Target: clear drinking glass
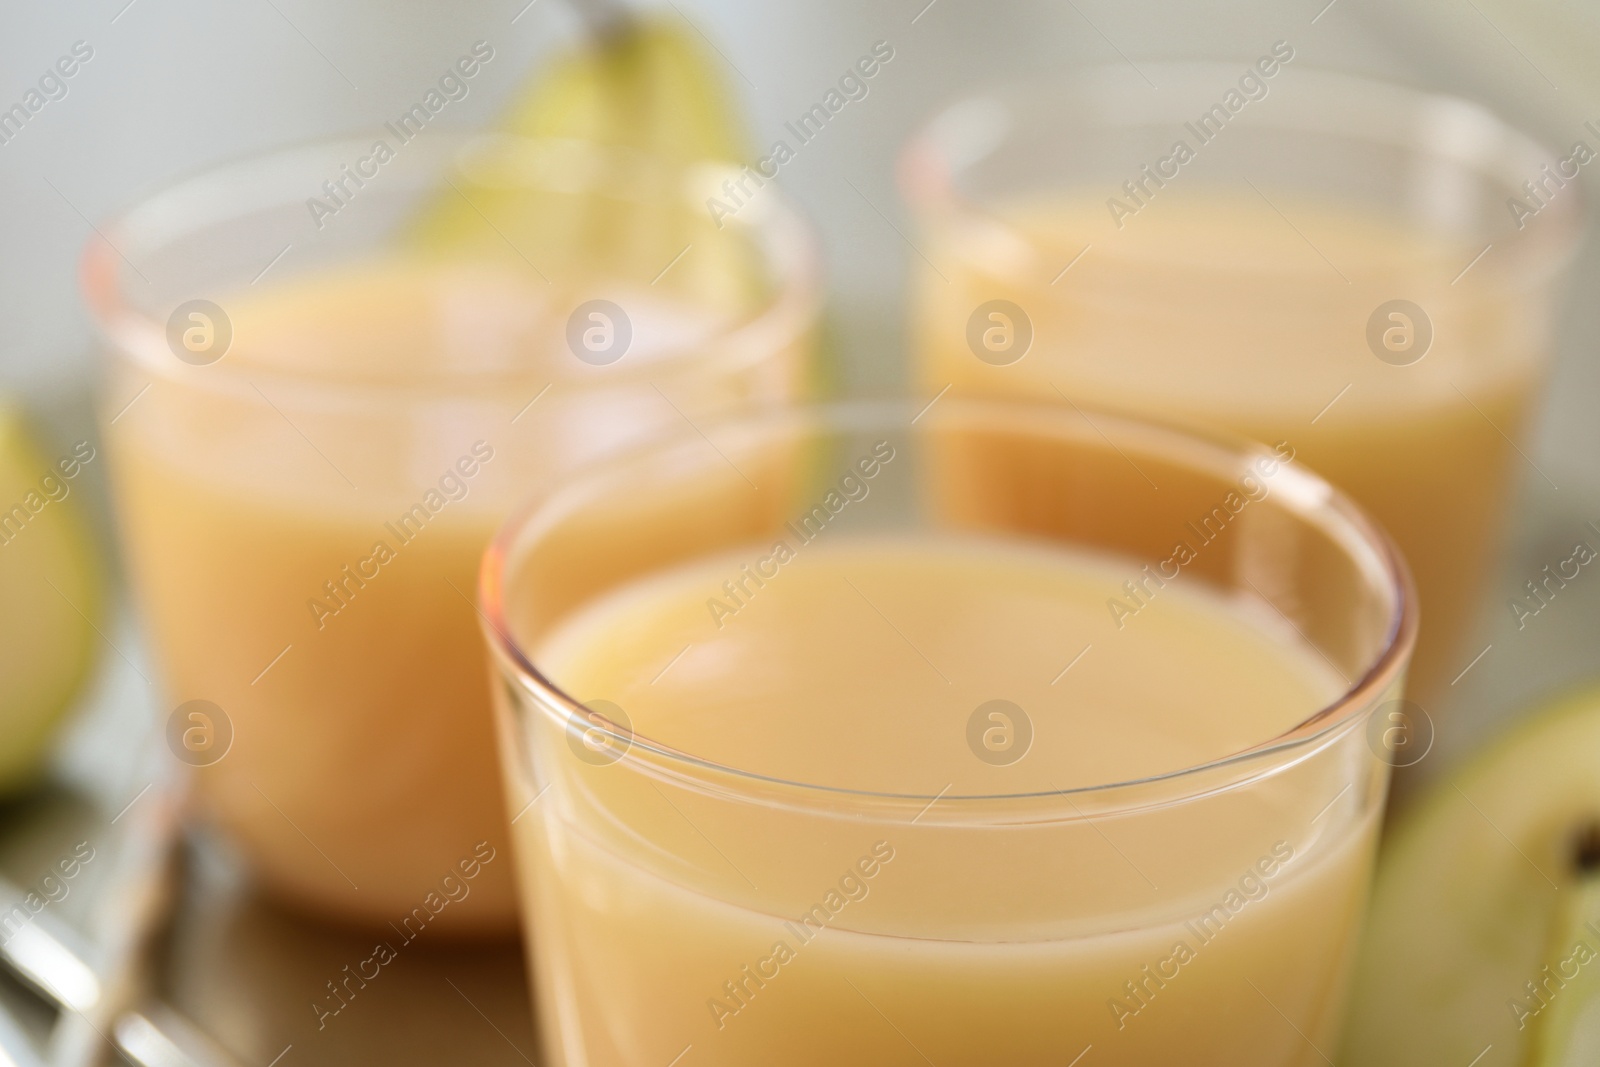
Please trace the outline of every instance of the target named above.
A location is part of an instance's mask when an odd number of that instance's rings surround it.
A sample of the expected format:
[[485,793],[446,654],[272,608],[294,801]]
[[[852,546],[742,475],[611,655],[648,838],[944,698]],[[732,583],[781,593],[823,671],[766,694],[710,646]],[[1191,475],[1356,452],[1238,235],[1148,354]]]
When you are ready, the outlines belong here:
[[[1333,1044],[1388,777],[1382,708],[1395,709],[1417,621],[1404,565],[1382,532],[1333,488],[1272,449],[1064,407],[945,399],[925,410],[889,403],[789,409],[704,426],[702,435],[602,462],[542,492],[491,544],[480,585],[545,1062],[612,1067],[670,1064],[1040,1064],[1318,1064]],[[776,718],[782,697],[740,684],[761,672],[736,639],[793,574],[855,538],[911,545],[955,537],[1100,561],[1146,591],[1136,617],[1084,650],[1061,646],[1037,679],[1020,679],[933,636],[960,608],[941,605],[919,617],[886,601],[869,566],[810,629],[837,629],[847,613],[880,628],[887,652],[866,665],[828,658],[811,665],[844,695],[904,670],[927,688],[880,692],[895,715],[866,715],[842,728],[821,713]],[[1108,768],[1155,736],[1075,754],[1055,713],[1018,708],[974,726],[973,695],[1064,692],[1090,710],[1129,687],[1169,703],[1170,721],[1222,732],[1232,697],[1271,665],[1258,658],[1221,666],[1204,692],[1170,661],[1099,677],[1116,641],[1136,641],[1174,596],[1204,593],[1270,620],[1334,680],[1329,702],[1203,762],[1123,780]],[[684,670],[721,672],[722,686],[687,692],[730,716],[728,730],[769,741],[760,766],[717,759],[724,737],[684,751],[643,727],[639,705],[610,691],[566,692],[546,668],[547,642],[570,618],[647,575],[732,548],[789,544],[727,574],[745,603],[671,662],[618,662],[637,696]],[[955,787],[906,788],[924,754],[952,752],[973,775]],[[981,627],[996,649],[1040,641],[1025,621],[990,612]],[[769,768],[796,750],[850,767],[802,780]],[[1048,785],[1057,758],[1082,759],[1071,787]],[[602,644],[627,650],[636,628],[624,613]]]
[[84,254],[86,296],[110,351],[103,424],[127,558],[172,712],[167,731],[175,754],[198,767],[196,810],[240,847],[267,888],[309,909],[368,924],[445,925],[462,932],[510,928],[516,917],[508,862],[492,862],[507,834],[472,595],[479,554],[514,502],[558,472],[727,406],[792,397],[802,390],[818,294],[818,264],[810,231],[778,195],[764,196],[718,230],[707,225],[700,186],[720,176],[588,144],[420,134],[400,144],[389,130],[387,157],[369,140],[313,144],[220,168],[162,191],[109,224]]
[[1265,442],[1290,441],[1308,464],[1367,507],[1399,543],[1414,571],[1426,620],[1412,673],[1413,696],[1431,708],[1477,650],[1463,647],[1490,572],[1518,476],[1539,479],[1525,447],[1548,356],[1558,295],[1586,216],[1573,158],[1545,150],[1468,101],[1304,69],[1291,44],[1281,42],[1252,65],[1170,65],[1094,70],[1068,82],[1002,88],[959,102],[932,119],[902,155],[902,185],[921,224],[912,323],[915,379],[928,392],[1082,402],[1184,423],[1222,427]]

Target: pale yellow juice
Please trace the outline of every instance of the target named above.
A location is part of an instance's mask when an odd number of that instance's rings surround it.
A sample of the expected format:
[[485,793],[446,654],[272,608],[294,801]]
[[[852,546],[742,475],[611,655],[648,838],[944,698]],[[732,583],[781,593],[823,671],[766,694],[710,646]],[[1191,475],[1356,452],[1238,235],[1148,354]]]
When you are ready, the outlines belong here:
[[[672,1064],[1205,1065],[1257,1067],[1323,1063],[1338,1025],[1350,935],[1366,893],[1374,818],[1314,812],[1350,794],[1336,771],[1299,768],[1168,805],[1153,819],[1073,790],[1167,774],[1220,759],[1278,736],[1342,695],[1346,684],[1265,604],[1212,592],[1198,579],[1166,586],[1122,629],[1106,606],[1139,571],[1131,559],[977,536],[854,536],[830,532],[812,543],[786,536],[791,554],[779,564],[769,542],[694,560],[627,582],[544,630],[531,659],[554,685],[631,724],[631,747],[552,728],[513,757],[530,769],[514,828],[535,964],[536,994],[550,1062],[612,1067]],[[644,747],[675,750],[774,784],[770,804],[740,804],[635,766]],[[831,796],[885,806],[878,816],[816,816]],[[506,605],[513,632],[536,626],[537,605]],[[1061,797],[1047,817],[1022,793]]]
[[[1549,327],[1544,283],[1503,268],[1506,251],[1467,246],[1432,230],[1312,202],[1173,186],[1116,225],[1101,193],[1019,199],[949,223],[931,220],[924,250],[939,272],[921,270],[913,328],[919,386],[927,391],[1065,400],[1226,429],[1274,444],[1287,441],[1302,462],[1354,496],[1399,541],[1419,586],[1424,626],[1411,676],[1412,693],[1429,708],[1477,651],[1464,643],[1504,528],[1516,477],[1540,478],[1522,455]],[[973,311],[990,300],[1008,300],[1026,315],[1033,337],[1025,354],[1013,360],[1002,350],[980,359],[968,339]],[[1368,326],[1382,305],[1406,299],[1425,315],[1377,313],[1377,355]],[[1005,322],[983,318],[992,344],[1003,348]],[[1448,197],[1431,206],[1448,216]]]
[[[194,698],[214,702],[232,724],[231,748],[198,768],[198,811],[226,832],[270,890],[304,906],[385,929],[414,915],[462,933],[509,928],[517,918],[508,859],[486,863],[460,896],[461,866],[508,845],[473,585],[481,550],[515,502],[559,472],[713,407],[755,398],[788,396],[799,357],[780,350],[733,373],[686,380],[671,358],[724,328],[730,309],[639,289],[552,285],[524,270],[395,259],[353,265],[220,298],[233,323],[234,343],[223,362],[152,382],[129,369],[113,391],[123,398],[147,387],[108,430],[120,517],[169,707]],[[586,365],[566,348],[565,331],[572,306],[598,292],[629,308],[633,347],[612,366]]]

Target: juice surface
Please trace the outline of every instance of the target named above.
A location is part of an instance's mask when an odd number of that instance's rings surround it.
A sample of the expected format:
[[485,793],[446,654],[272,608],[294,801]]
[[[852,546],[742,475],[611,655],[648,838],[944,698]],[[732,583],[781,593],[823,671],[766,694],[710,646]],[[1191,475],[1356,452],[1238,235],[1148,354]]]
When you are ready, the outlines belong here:
[[[1046,547],[929,537],[810,545],[761,587],[746,579],[745,607],[714,619],[709,603],[733,603],[723,584],[764,553],[762,546],[705,560],[626,586],[565,621],[535,657],[555,681],[582,699],[606,699],[624,708],[641,737],[742,770],[830,788],[917,794],[1047,791],[1104,785],[1183,769],[1232,754],[1285,732],[1337,697],[1343,684],[1263,605],[1227,603],[1173,582],[1120,631],[1108,606],[1137,568]],[[975,758],[966,741],[967,719],[978,706],[996,698],[1013,702],[1034,725],[1030,757],[996,767]]]
[[[1134,562],[1025,543],[973,538],[845,538],[805,545],[729,617],[708,607],[767,545],[699,559],[622,586],[555,625],[532,656],[545,674],[576,697],[624,709],[637,744],[659,744],[767,777],[829,789],[914,794],[920,799],[893,813],[815,816],[816,795],[746,805],[645,777],[629,760],[571,759],[572,731],[536,734],[529,759],[555,782],[516,822],[543,1028],[552,1061],[632,1067],[679,1056],[708,1064],[1067,1064],[1086,1051],[1102,1064],[1319,1064],[1338,1024],[1349,937],[1366,889],[1375,811],[1309,817],[1341,792],[1336,778],[1278,776],[1150,812],[1102,809],[1086,797],[1002,814],[993,795],[1068,790],[1178,770],[1271,739],[1338,697],[1344,683],[1266,607],[1171,583],[1120,630],[1107,606]],[[990,749],[968,721],[991,699],[1011,700],[1011,729],[1025,716],[1033,734],[1024,752]]]
[[[1419,586],[1424,625],[1412,672],[1412,695],[1429,708],[1476,651],[1463,646],[1501,533],[1514,476],[1538,477],[1518,454],[1548,339],[1547,297],[1534,282],[1500,273],[1492,252],[1463,272],[1478,251],[1427,228],[1274,194],[1272,199],[1175,186],[1116,227],[1102,198],[1079,193],[1021,199],[994,206],[980,221],[933,227],[926,252],[945,278],[924,271],[914,321],[920,381],[925,389],[1088,403],[1186,423],[1222,427],[1268,443],[1289,442],[1306,465],[1347,491],[1383,524],[1404,550]],[[1027,354],[1005,366],[984,363],[968,342],[969,318],[982,303],[999,299],[1021,308],[1034,332]],[[1382,305],[1410,300],[1426,318],[1409,315],[1410,328],[1379,313],[1378,355],[1369,339],[1369,324]],[[1381,339],[1392,326],[1391,342],[1422,347],[1390,352]]]

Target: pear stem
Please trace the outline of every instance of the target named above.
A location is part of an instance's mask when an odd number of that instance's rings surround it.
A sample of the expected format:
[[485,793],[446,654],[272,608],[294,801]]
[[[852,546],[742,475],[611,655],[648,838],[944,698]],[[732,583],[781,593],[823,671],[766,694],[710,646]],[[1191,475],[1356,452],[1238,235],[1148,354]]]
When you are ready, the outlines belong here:
[[570,5],[580,17],[594,41],[602,42],[614,37],[632,25],[634,16],[628,6],[620,0],[569,0]]

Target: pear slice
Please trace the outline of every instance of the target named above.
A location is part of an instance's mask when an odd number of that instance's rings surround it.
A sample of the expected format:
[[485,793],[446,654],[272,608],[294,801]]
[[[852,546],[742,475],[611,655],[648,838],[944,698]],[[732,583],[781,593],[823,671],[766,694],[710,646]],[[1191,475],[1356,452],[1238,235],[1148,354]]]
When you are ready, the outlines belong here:
[[1423,799],[1390,836],[1378,873],[1356,975],[1354,1002],[1341,1061],[1349,1067],[1416,1067],[1427,1063],[1482,1067],[1573,1067],[1600,1064],[1600,689],[1569,697],[1521,726]]
[[92,664],[98,623],[103,614],[101,569],[78,507],[79,483],[65,472],[81,476],[82,463],[93,460],[92,445],[52,463],[35,445],[18,410],[0,398],[0,796],[16,793],[37,778],[55,728],[80,688]]
[[[1600,831],[1576,843],[1580,880],[1561,895],[1547,957],[1561,962],[1559,995],[1547,994],[1548,1004],[1537,1016],[1529,1016],[1527,1029],[1531,1032],[1529,1063],[1537,1067],[1586,1067],[1600,1063]],[[1569,979],[1565,976],[1575,970],[1577,975]]]

